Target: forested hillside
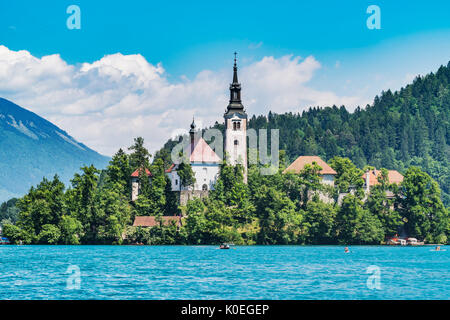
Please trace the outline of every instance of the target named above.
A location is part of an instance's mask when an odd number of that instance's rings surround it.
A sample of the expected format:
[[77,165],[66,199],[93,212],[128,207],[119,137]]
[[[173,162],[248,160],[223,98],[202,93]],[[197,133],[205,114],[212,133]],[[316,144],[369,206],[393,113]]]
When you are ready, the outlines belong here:
[[[280,148],[286,150],[288,161],[292,161],[300,155],[318,155],[327,161],[335,156],[348,157],[360,168],[370,165],[380,168],[396,169],[403,173],[412,165],[418,166],[431,175],[440,185],[445,206],[450,206],[450,168],[449,163],[450,145],[450,63],[446,66],[441,66],[438,71],[415,79],[413,83],[393,93],[389,90],[376,97],[372,105],[363,109],[358,108],[352,114],[344,107],[311,108],[301,113],[270,114],[266,116],[253,116],[249,121],[249,128],[259,129],[263,128],[280,130]],[[175,142],[169,141],[164,148],[169,151]],[[216,123],[215,127],[223,129],[223,125]]]

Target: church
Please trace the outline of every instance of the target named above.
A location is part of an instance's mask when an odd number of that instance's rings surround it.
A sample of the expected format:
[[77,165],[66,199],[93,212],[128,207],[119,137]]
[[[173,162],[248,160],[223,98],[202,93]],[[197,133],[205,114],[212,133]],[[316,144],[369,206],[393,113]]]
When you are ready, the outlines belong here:
[[[193,120],[189,130],[190,142],[183,153],[188,156],[188,160],[194,173],[196,181],[194,185],[190,187],[183,186],[180,182],[180,178],[177,172],[179,164],[173,164],[166,172],[171,182],[171,190],[180,193],[180,204],[184,205],[189,200],[195,197],[203,197],[208,196],[209,190],[214,190],[214,186],[219,176],[221,159],[200,135],[197,134],[195,121]],[[244,169],[244,181],[247,182],[247,115],[241,100],[241,85],[238,80],[236,57],[235,53],[233,72],[233,80],[229,87],[230,93],[230,100],[224,115],[225,125],[224,151],[228,161],[232,165],[241,164]],[[131,174],[132,191],[131,200],[135,201],[139,194],[139,169]],[[147,176],[151,179],[151,174],[147,169]]]

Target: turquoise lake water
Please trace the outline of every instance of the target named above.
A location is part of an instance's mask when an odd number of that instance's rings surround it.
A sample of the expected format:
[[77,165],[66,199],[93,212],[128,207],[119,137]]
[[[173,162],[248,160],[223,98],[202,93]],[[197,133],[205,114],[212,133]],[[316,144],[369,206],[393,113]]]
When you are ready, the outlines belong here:
[[[220,250],[212,246],[0,246],[0,299],[446,299],[450,299],[450,247],[441,247],[447,251],[435,252],[431,246],[411,247],[350,246],[351,253],[345,254],[342,246],[236,246],[229,250]],[[375,270],[379,270],[379,290],[376,284],[377,272],[366,273],[369,266],[375,266]]]

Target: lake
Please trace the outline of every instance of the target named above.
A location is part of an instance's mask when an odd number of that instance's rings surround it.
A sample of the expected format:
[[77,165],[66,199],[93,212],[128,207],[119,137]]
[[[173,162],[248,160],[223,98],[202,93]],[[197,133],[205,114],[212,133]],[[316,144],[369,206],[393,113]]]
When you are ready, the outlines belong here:
[[229,250],[221,250],[213,246],[5,246],[0,246],[0,299],[305,299],[450,299],[450,246],[440,247],[446,251],[436,252],[432,246],[412,247],[360,246],[350,246],[351,253],[344,253],[343,246],[236,246]]

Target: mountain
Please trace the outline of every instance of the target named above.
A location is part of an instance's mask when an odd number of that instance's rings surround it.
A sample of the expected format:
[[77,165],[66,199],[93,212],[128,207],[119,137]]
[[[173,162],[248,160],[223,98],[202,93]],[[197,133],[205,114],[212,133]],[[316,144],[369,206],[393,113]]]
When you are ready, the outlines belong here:
[[56,174],[67,184],[81,166],[94,164],[98,168],[104,168],[109,160],[109,158],[99,154],[76,140],[55,125],[33,113],[5,99],[0,98],[0,203],[12,197],[22,196],[30,187],[39,183],[43,177],[51,177]]
[[[422,77],[418,77],[410,84],[396,92],[388,90],[375,97],[373,104],[363,108],[358,108],[351,114],[344,106],[318,107],[301,112],[293,112],[282,114],[270,113],[266,116],[254,116],[249,119],[249,128],[258,129],[279,129],[280,149],[285,149],[288,162],[294,160],[301,155],[318,155],[327,160],[335,156],[348,157],[360,168],[369,165],[381,168],[393,169],[403,172],[410,166],[418,166],[431,175],[440,185],[442,192],[442,198],[446,206],[450,205],[450,63],[446,66],[442,66],[435,72]],[[158,155],[164,155],[174,145],[174,141],[168,141]],[[215,127],[223,130],[223,125],[216,123]]]

